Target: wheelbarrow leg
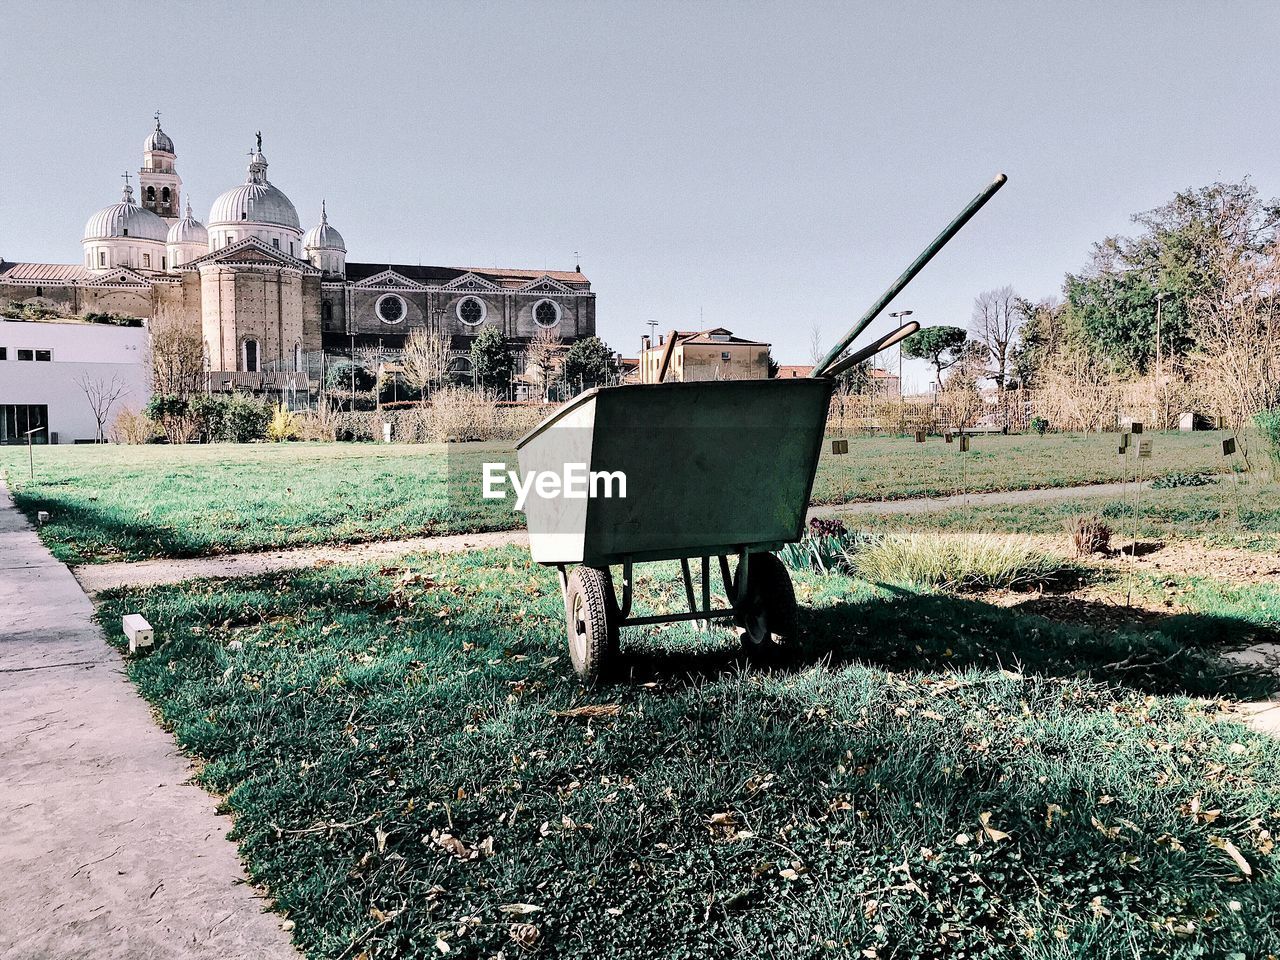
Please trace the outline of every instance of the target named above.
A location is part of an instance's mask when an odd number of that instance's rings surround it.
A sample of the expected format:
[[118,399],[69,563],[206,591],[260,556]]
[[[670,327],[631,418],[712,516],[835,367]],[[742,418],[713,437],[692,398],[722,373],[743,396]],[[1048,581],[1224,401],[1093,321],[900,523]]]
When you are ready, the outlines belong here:
[[[709,570],[709,557],[703,556],[701,559],[701,571],[702,603],[704,611],[711,611],[710,571]],[[709,631],[711,627],[710,619],[703,621],[705,631]]]
[[[690,613],[696,613],[697,609],[689,562],[685,557],[680,560],[683,581]],[[703,630],[703,621],[697,619],[694,623],[696,629]]]

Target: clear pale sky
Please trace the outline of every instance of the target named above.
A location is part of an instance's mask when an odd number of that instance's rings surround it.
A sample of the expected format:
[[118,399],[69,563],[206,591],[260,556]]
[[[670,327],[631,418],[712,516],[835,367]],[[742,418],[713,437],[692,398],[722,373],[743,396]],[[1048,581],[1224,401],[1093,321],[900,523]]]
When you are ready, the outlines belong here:
[[[1177,189],[1250,174],[1265,196],[1280,194],[1276,94],[1280,72],[1280,4],[1270,3],[609,3],[35,3],[0,0],[0,254],[10,260],[79,262],[82,225],[95,210],[119,198],[122,171],[136,172],[156,108],[177,148],[179,173],[202,221],[216,195],[241,181],[254,131],[262,129],[270,179],[290,195],[307,227],[317,220],[322,197],[356,261],[569,269],[577,251],[598,295],[599,334],[630,356],[651,318],[664,328],[720,325],[772,343],[781,362],[808,362],[814,323],[830,344],[969,197],[1001,170],[1010,184],[897,301],[923,322],[967,325],[976,292],[1008,283],[1031,298],[1059,292],[1063,271],[1081,268],[1093,240],[1127,228],[1129,214],[1160,204]],[[909,364],[908,379],[923,387],[927,374]]]

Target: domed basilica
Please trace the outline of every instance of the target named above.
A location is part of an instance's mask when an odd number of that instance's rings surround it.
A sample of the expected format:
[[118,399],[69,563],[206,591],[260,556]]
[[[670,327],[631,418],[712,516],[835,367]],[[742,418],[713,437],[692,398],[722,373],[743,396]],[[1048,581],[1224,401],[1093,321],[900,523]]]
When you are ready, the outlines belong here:
[[0,261],[0,306],[29,304],[71,315],[105,313],[142,318],[152,326],[172,320],[202,333],[208,371],[251,375],[238,381],[252,387],[253,374],[306,370],[305,356],[326,349],[343,352],[353,346],[397,347],[413,329],[425,328],[449,337],[454,373],[466,373],[471,339],[488,325],[499,330],[518,355],[541,329],[553,329],[565,343],[595,334],[595,296],[581,270],[559,271],[359,263],[348,261],[344,236],[329,222],[325,202],[319,203],[319,222],[304,232],[296,206],[268,177],[268,162],[259,133],[243,181],[217,196],[204,223],[194,217],[177,170],[175,143],[162,129],[157,113],[155,127],[144,143],[142,165],[135,178],[126,172],[120,200],[94,213],[85,224],[79,265]]

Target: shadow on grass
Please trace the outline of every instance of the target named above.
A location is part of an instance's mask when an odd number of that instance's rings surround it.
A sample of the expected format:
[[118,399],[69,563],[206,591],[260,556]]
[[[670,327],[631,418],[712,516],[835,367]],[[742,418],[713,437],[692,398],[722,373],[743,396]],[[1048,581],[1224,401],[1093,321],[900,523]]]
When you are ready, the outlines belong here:
[[[1251,700],[1265,698],[1280,689],[1280,675],[1225,660],[1220,654],[1258,641],[1261,634],[1270,633],[1254,623],[1230,617],[1178,614],[1147,622],[1116,622],[1112,605],[1075,601],[1079,622],[1062,622],[1062,608],[1051,619],[1020,607],[1003,607],[967,598],[884,587],[889,593],[859,603],[801,610],[800,637],[794,653],[769,663],[776,670],[793,671],[824,661],[837,665],[854,662],[901,672],[951,670],[978,667],[1049,676],[1085,678],[1142,692]],[[727,648],[689,654],[655,649],[625,652],[621,666],[622,675],[639,682],[679,676],[698,678],[740,668],[746,660],[738,650]]]

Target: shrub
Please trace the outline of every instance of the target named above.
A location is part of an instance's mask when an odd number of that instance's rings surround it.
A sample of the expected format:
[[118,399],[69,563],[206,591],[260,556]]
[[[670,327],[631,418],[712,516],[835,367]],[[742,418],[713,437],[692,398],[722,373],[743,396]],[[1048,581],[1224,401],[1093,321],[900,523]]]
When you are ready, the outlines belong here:
[[1112,531],[1100,515],[1096,513],[1077,516],[1066,521],[1066,528],[1076,557],[1084,557],[1107,552],[1109,548]]
[[305,441],[313,441],[332,442],[336,440],[336,426],[332,414],[322,406],[318,411],[295,414],[297,439]]
[[1199,487],[1209,485],[1217,482],[1217,478],[1203,473],[1172,473],[1155,478],[1151,485],[1154,489],[1170,489],[1184,487]]
[[1280,408],[1274,408],[1260,413],[1254,417],[1254,421],[1267,447],[1267,453],[1272,463],[1273,473],[1280,473]]
[[283,404],[278,404],[272,412],[266,428],[266,438],[274,442],[279,442],[297,439],[299,431],[299,418]]
[[496,399],[490,393],[457,386],[448,386],[437,390],[432,394],[428,408],[430,416],[429,430],[431,439],[437,442],[456,442],[494,439],[498,434],[499,419]]
[[780,559],[791,569],[797,571],[815,571],[826,574],[835,570],[848,571],[848,556],[871,539],[868,535],[849,531],[839,518],[814,518],[810,519],[805,535],[799,543],[787,544],[778,553]]
[[113,442],[127,444],[143,444],[153,442],[161,436],[162,432],[158,424],[144,413],[140,413],[127,406],[118,413],[109,432],[110,438]]
[[1030,426],[1033,431],[1042,436],[1046,433],[1049,427],[1049,422],[1046,418],[1037,416],[1030,419]]
[[1007,588],[1024,589],[1048,585],[1065,573],[1059,561],[1040,552],[1026,538],[996,537],[984,534],[896,534],[865,544],[847,556],[852,571],[867,580],[919,587],[935,587],[954,590],[973,590]]

